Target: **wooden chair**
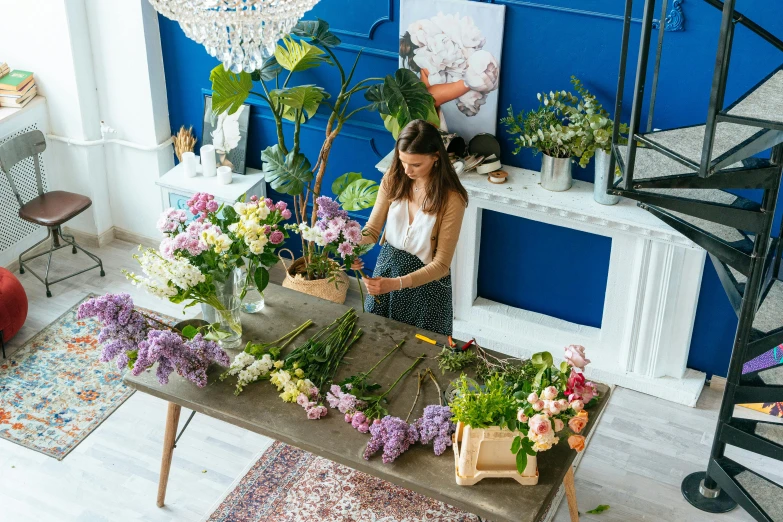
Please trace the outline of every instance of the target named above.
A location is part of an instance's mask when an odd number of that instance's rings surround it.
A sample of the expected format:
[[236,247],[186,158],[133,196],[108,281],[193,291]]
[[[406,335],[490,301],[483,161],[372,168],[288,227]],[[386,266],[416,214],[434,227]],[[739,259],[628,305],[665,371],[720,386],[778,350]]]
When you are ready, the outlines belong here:
[[[0,145],[0,170],[6,177],[19,205],[19,217],[29,222],[47,227],[48,231],[47,237],[35,245],[22,252],[19,257],[19,270],[22,275],[27,269],[46,286],[46,297],[51,297],[50,285],[99,267],[101,277],[105,276],[100,258],[80,247],[73,236],[62,232],[61,225],[78,215],[91,206],[91,199],[79,194],[63,191],[52,191],[44,192],[38,155],[46,149],[45,137],[41,131],[35,130],[16,137]],[[52,252],[71,245],[73,254],[80,250],[93,260],[96,264],[63,277],[49,281]],[[15,164],[32,156],[35,168],[38,196],[25,203],[22,199],[10,171]],[[46,273],[43,278],[24,263],[48,254]],[[49,249],[23,260],[23,256],[46,241],[50,241]]]

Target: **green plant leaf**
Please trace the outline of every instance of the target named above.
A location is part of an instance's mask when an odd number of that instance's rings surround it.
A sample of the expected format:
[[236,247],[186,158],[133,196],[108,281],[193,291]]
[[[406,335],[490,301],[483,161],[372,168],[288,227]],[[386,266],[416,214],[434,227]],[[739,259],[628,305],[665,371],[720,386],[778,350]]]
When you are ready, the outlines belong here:
[[350,211],[355,211],[370,208],[375,205],[379,189],[379,185],[375,181],[366,179],[360,179],[353,182],[344,190],[339,194],[338,198],[344,209]]
[[264,267],[269,268],[273,266],[278,262],[278,258],[276,254],[268,252],[263,252],[259,257],[259,261]]
[[215,114],[221,114],[227,110],[231,115],[236,112],[244,103],[248,97],[252,86],[252,80],[250,74],[243,72],[238,75],[224,69],[222,65],[218,65],[210,72],[210,80],[212,83],[212,112]]
[[257,267],[254,273],[253,277],[254,283],[256,287],[259,292],[263,292],[268,285],[269,281],[269,273],[267,269],[263,267]]
[[395,140],[398,139],[401,129],[397,120],[394,116],[390,115],[382,115],[384,126],[392,135]]
[[270,81],[276,78],[281,73],[282,69],[275,56],[273,55],[263,63],[261,68],[251,73],[251,77],[252,81]]
[[329,31],[329,25],[325,20],[317,19],[317,21],[299,21],[290,33],[303,38],[309,38],[317,45],[322,45],[326,47],[336,47],[342,42],[338,37]]
[[193,326],[192,325],[188,325],[184,327],[182,331],[182,335],[188,339],[192,339],[198,334],[198,330]]
[[379,112],[382,117],[390,114],[387,102],[383,94],[383,84],[379,83],[371,86],[370,88],[366,90],[364,95],[366,100],[372,103],[371,110]]
[[313,174],[309,160],[303,154],[292,151],[285,155],[281,152],[279,145],[275,144],[262,151],[263,170],[266,179],[274,190],[292,195],[299,195],[303,193],[306,184],[313,180]]
[[232,206],[226,205],[222,211],[222,218],[230,223],[238,221],[239,219],[238,215]]
[[531,361],[533,365],[537,368],[550,368],[553,364],[553,358],[550,352],[540,352],[535,354],[531,357]]
[[304,41],[296,41],[292,37],[288,36],[283,38],[283,44],[278,44],[275,50],[274,56],[281,67],[291,72],[298,72],[317,67],[323,63],[331,63],[328,56],[320,49]]
[[521,441],[521,436],[517,436],[513,439],[511,447],[511,452],[515,454],[518,453],[520,447]]
[[611,507],[608,505],[600,505],[595,508],[586,512],[588,514],[598,514],[602,513],[607,510]]
[[296,111],[303,111],[303,116],[302,121],[313,117],[316,113],[322,101],[330,96],[322,88],[314,85],[303,85],[281,90],[277,90],[270,92],[270,96],[273,100],[275,104],[282,103],[286,109],[283,114],[284,118],[291,121],[295,120]]
[[417,119],[426,119],[435,111],[433,98],[424,85],[413,71],[406,69],[398,69],[395,74],[386,76],[381,93],[388,106],[389,113],[393,115],[402,129],[411,121]]
[[348,172],[338,177],[333,183],[331,188],[333,193],[338,197],[349,185],[355,181],[362,179],[362,174],[357,172]]
[[521,451],[516,454],[516,464],[517,470],[519,474],[523,474],[527,466],[528,455],[525,451]]

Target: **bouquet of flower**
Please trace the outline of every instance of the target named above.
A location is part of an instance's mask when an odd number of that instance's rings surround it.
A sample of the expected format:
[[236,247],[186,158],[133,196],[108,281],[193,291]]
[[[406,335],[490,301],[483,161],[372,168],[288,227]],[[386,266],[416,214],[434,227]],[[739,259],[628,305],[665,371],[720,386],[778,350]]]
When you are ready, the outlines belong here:
[[[282,245],[288,234],[280,223],[291,215],[284,202],[274,203],[270,200],[260,201],[254,196],[249,203],[237,202],[233,207],[219,205],[211,194],[198,193],[186,202],[190,212],[196,218],[188,224],[185,210],[166,209],[158,221],[158,227],[165,235],[158,250],[148,248],[140,255],[135,255],[146,277],[141,277],[131,272],[123,271],[132,282],[159,297],[166,298],[175,303],[190,302],[186,307],[199,303],[207,304],[220,311],[226,311],[218,296],[218,287],[222,287],[236,268],[244,266],[247,257],[250,268],[245,287],[252,281],[262,292],[268,282],[267,266],[273,265],[274,250]],[[240,332],[239,325],[232,325],[233,330]]]
[[103,347],[100,359],[105,362],[115,360],[119,369],[130,368],[133,375],[139,375],[158,362],[156,373],[159,382],[164,385],[168,383],[170,373],[175,372],[203,388],[207,382],[207,370],[212,361],[224,366],[230,365],[228,355],[207,335],[192,327],[179,331],[135,308],[131,297],[127,294],[107,294],[100,297],[90,299],[79,306],[77,318],[95,317],[104,325],[98,338]]

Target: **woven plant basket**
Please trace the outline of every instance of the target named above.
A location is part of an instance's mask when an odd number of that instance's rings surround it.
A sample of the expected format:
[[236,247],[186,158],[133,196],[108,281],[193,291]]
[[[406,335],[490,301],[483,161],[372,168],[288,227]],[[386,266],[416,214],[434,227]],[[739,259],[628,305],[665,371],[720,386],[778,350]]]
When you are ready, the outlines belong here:
[[[312,280],[308,280],[298,273],[300,271],[304,272],[305,259],[302,257],[295,260],[293,253],[288,249],[280,249],[278,255],[286,270],[286,275],[282,285],[284,287],[340,304],[345,302],[349,285],[349,278],[343,271],[337,274],[336,281],[331,281],[327,279]],[[289,257],[288,261],[290,265],[286,263],[286,260],[281,254],[287,252]]]

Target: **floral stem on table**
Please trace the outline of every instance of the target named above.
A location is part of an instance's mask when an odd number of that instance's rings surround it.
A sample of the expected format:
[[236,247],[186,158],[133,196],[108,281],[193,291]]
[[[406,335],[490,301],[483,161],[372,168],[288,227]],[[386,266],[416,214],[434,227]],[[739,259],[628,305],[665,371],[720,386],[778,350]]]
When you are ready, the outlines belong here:
[[426,378],[426,372],[424,376],[419,371],[417,374],[417,392],[412,405],[404,422],[408,423],[410,418],[417,403],[421,392],[422,383]]
[[[357,281],[359,285],[360,294],[362,303],[362,312],[366,312],[364,301],[364,295],[360,278],[365,278],[367,277],[363,270],[359,269],[354,271],[356,275]],[[372,296],[376,304],[380,304],[380,299],[376,296]]]
[[389,414],[381,404],[381,403],[385,398],[419,363],[426,358],[426,354],[423,354],[418,357],[410,367],[403,372],[400,376],[384,393],[378,396],[370,398],[367,401],[368,407],[363,411],[367,419],[379,419]]

